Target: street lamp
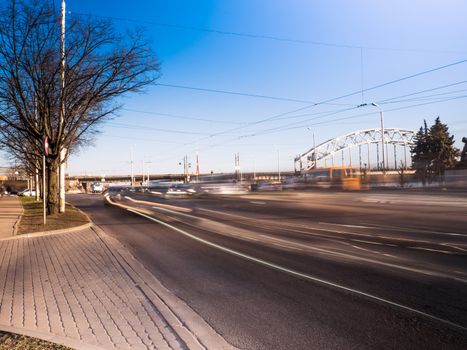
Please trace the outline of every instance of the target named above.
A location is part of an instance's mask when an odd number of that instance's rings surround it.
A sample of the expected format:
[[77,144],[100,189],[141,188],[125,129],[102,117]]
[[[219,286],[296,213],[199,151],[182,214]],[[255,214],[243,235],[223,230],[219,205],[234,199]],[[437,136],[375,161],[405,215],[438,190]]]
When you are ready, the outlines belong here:
[[375,103],[365,103],[357,106],[357,108],[362,107],[369,106],[373,106],[379,109],[380,115],[381,129],[382,141],[381,139],[382,147],[382,151],[383,175],[385,175],[386,166],[385,149],[385,141],[384,122],[383,111],[379,105]]
[[315,136],[314,132],[312,128],[309,127],[306,129],[312,131],[313,139],[313,159],[314,163],[313,168],[317,169],[316,168],[316,151]]

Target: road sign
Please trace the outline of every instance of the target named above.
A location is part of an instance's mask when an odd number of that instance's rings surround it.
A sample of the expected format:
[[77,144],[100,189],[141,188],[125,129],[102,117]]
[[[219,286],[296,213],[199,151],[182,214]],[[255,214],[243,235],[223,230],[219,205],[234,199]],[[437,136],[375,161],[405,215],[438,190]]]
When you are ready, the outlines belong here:
[[47,135],[44,139],[44,145],[43,143],[44,149],[44,154],[47,155],[49,154],[49,144]]

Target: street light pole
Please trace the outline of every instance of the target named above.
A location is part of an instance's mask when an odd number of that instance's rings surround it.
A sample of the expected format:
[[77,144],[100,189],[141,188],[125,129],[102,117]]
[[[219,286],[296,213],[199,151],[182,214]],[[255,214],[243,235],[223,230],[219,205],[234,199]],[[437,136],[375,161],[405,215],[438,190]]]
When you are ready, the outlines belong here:
[[[61,0],[61,25],[60,48],[60,54],[61,58],[60,71],[61,88],[60,97],[59,124],[58,136],[59,138],[59,143],[62,147],[61,142],[62,134],[64,133],[63,126],[65,110],[65,91],[64,93],[65,87],[65,16],[66,12],[65,7],[65,0]],[[64,214],[65,210],[65,166],[66,155],[67,151],[66,148],[61,148],[59,151],[60,162],[59,171],[59,212]]]
[[312,128],[308,127],[307,129],[311,131],[312,131],[313,143],[313,160],[314,162],[313,167],[315,170],[317,166],[316,165],[316,150],[315,135],[314,130],[313,132]]
[[382,155],[382,167],[383,175],[385,175],[387,165],[386,165],[385,144],[385,135],[384,122],[384,118],[383,111],[379,105],[375,103],[367,104],[369,103],[365,103],[358,106],[356,107],[362,107],[371,105],[379,109],[380,114],[381,132]]

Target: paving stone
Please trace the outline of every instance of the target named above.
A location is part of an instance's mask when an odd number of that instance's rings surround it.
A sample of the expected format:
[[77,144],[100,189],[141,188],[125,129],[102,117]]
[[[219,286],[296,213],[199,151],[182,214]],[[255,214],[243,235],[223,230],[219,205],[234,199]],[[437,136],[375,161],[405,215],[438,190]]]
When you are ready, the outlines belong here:
[[121,266],[121,262],[90,228],[82,231],[73,233],[23,239],[0,241],[0,325],[21,327],[27,329],[80,340],[90,346],[96,346],[106,349],[168,349],[181,348],[176,341],[177,337],[134,283]]

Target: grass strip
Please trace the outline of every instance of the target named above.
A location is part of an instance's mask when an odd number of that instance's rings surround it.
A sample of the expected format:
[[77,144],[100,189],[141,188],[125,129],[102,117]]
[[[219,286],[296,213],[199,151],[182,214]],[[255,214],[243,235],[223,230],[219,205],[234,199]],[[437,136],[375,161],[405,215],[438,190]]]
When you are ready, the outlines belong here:
[[72,205],[66,204],[65,213],[61,213],[53,215],[47,215],[46,225],[43,224],[43,209],[41,201],[36,201],[34,197],[20,197],[21,202],[24,209],[24,213],[18,226],[17,234],[22,234],[71,228],[85,224],[89,222],[88,217]]
[[12,333],[4,332],[0,331],[0,350],[12,350],[10,349],[19,350],[71,350],[71,348],[61,345],[34,338]]

